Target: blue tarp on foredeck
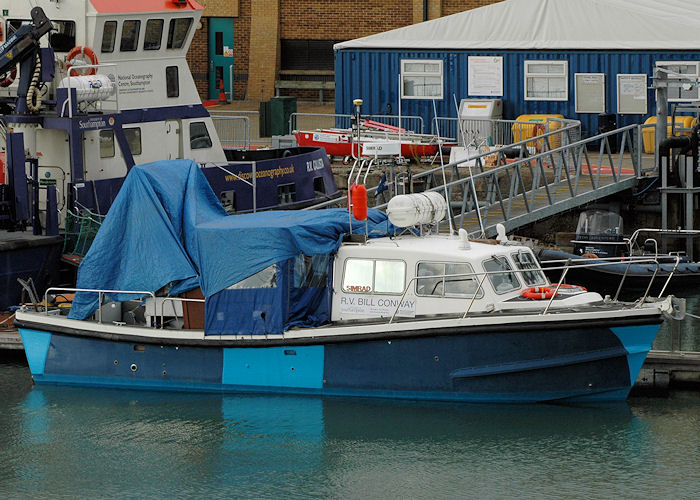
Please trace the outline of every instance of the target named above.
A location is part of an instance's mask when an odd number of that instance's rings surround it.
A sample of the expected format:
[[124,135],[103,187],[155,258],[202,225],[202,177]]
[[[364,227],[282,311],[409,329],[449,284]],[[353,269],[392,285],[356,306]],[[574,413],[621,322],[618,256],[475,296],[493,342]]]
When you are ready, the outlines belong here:
[[[300,255],[322,255],[335,253],[344,234],[349,232],[350,221],[346,209],[333,209],[310,211],[275,211],[228,216],[195,162],[188,160],[173,160],[146,164],[132,168],[78,271],[77,287],[83,289],[150,291],[154,292],[172,283],[181,290],[199,285],[207,298],[271,265],[285,262]],[[77,293],[69,317],[76,319],[86,319],[98,309],[98,296],[93,293]],[[377,210],[369,210],[369,231],[377,235],[387,234],[389,224],[384,213]],[[127,300],[135,298],[134,294],[109,294],[113,300]],[[364,232],[365,224],[353,221],[354,232]]]

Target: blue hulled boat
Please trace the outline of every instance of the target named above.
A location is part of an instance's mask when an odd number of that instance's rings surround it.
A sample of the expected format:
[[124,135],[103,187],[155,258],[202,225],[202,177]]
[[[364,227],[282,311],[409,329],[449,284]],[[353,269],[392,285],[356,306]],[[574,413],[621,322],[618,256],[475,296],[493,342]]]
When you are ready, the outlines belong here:
[[[19,311],[16,318],[35,383],[43,383],[216,392],[242,391],[482,402],[603,401],[627,398],[671,300],[627,303],[603,300],[598,293],[563,289],[549,283],[529,248],[508,242],[493,245],[469,241],[462,230],[460,236],[430,232],[445,214],[445,202],[435,193],[394,197],[386,214],[370,210],[367,221],[354,221],[345,210],[271,212],[228,216],[195,163],[176,160],[133,168],[80,268],[77,291],[71,306]],[[49,295],[66,295],[69,291],[50,290]],[[396,225],[421,229],[399,232]]]

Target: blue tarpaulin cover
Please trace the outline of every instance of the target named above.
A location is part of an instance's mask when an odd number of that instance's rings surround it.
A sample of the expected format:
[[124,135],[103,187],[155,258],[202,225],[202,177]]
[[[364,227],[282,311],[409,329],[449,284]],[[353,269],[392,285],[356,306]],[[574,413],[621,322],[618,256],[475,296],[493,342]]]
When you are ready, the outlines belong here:
[[[283,263],[301,255],[325,255],[335,253],[344,235],[351,231],[347,209],[332,209],[309,211],[274,211],[228,216],[196,163],[189,160],[169,160],[133,167],[125,181],[78,272],[77,287],[83,289],[149,291],[154,292],[170,284],[183,291],[199,285],[207,299],[230,286],[274,264]],[[96,293],[80,292],[75,297],[69,318],[86,319],[98,309],[98,298]],[[371,209],[368,215],[370,235],[387,235],[390,228],[385,213]],[[120,301],[134,299],[134,294],[111,294],[109,298]],[[353,221],[353,231],[359,233],[365,230],[364,222]]]

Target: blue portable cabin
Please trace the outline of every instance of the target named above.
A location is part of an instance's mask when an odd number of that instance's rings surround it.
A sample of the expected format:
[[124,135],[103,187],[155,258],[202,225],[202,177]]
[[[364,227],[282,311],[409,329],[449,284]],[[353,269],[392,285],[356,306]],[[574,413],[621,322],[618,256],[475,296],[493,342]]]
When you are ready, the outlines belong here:
[[[362,112],[369,114],[398,114],[397,106],[400,101],[402,115],[421,115],[427,129],[434,116],[432,96],[409,96],[399,100],[399,78],[403,78],[402,93],[411,93],[405,84],[420,81],[420,74],[407,77],[406,64],[416,60],[441,66],[436,75],[427,70],[422,80],[428,83],[432,78],[437,116],[456,117],[455,99],[488,97],[503,99],[503,118],[512,119],[524,114],[557,114],[582,121],[583,136],[592,136],[598,132],[599,113],[615,114],[618,127],[641,122],[655,114],[655,94],[651,88],[655,63],[681,62],[681,71],[697,76],[700,71],[700,44],[696,41],[700,28],[700,5],[678,0],[507,0],[499,3],[335,45],[336,113],[347,114],[353,111],[352,100],[363,98]],[[469,93],[469,58],[475,56],[502,57],[502,91],[490,89],[491,95]],[[604,110],[576,113],[576,74],[604,74]],[[525,69],[538,66],[530,61],[542,61],[545,74],[530,74],[542,83],[547,81],[546,68],[558,69],[556,62],[566,61],[562,89],[565,93],[541,99],[534,95],[537,89],[526,89]],[[646,75],[646,94],[632,97],[641,101],[646,96],[646,110],[634,109],[635,113],[618,114],[618,75]],[[692,101],[700,98],[698,86],[677,96]],[[678,70],[677,66],[666,64],[669,69]]]

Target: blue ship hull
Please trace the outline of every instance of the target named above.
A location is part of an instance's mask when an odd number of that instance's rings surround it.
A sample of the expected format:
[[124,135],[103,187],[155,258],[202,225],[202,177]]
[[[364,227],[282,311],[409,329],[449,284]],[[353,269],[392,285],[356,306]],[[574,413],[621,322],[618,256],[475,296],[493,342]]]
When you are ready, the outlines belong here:
[[331,339],[322,344],[312,339],[279,342],[266,347],[258,341],[247,342],[248,347],[230,347],[231,341],[159,342],[155,339],[127,339],[93,333],[85,335],[45,331],[25,322],[19,326],[31,372],[36,383],[185,391],[282,393],[474,402],[606,401],[626,399],[659,327],[658,320],[611,327],[588,325],[534,328],[508,327],[415,336],[410,334],[380,335],[376,341],[368,336],[356,340]]

